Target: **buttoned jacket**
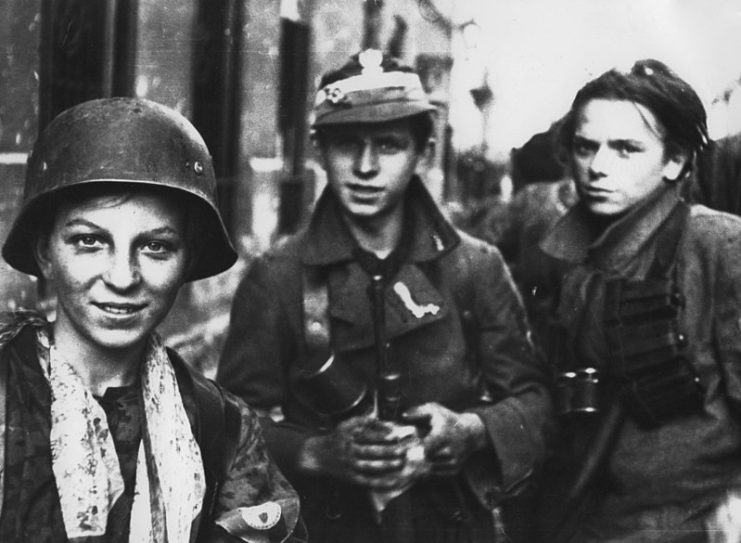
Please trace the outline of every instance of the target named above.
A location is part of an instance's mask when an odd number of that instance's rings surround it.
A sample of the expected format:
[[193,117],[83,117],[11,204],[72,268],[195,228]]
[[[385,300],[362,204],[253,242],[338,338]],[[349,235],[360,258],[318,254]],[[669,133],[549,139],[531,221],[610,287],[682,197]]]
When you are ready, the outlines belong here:
[[[386,331],[389,355],[401,372],[406,407],[437,401],[453,410],[477,412],[485,423],[492,449],[472,456],[463,472],[481,507],[489,510],[528,481],[542,463],[553,425],[544,369],[535,355],[522,305],[506,267],[496,248],[456,231],[442,216],[421,182],[415,177],[407,192],[413,234],[408,256],[386,290]],[[306,275],[323,277],[328,289],[331,346],[337,360],[373,387],[376,372],[372,313],[368,295],[369,277],[354,257],[356,245],[343,220],[332,192],[325,192],[318,202],[308,227],[254,261],[240,285],[233,301],[230,329],[216,379],[251,405],[266,412],[281,408],[284,421],[267,425],[265,433],[270,449],[284,472],[295,476],[299,450],[308,437],[329,429],[328,423],[301,403],[296,377],[306,356],[302,286]]]

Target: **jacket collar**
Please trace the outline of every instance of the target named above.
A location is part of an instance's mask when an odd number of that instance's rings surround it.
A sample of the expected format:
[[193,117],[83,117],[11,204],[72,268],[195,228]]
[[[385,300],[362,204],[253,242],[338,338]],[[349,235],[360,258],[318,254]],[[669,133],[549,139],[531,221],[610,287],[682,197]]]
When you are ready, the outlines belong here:
[[662,187],[623,217],[612,224],[599,235],[592,216],[584,206],[580,203],[573,207],[556,225],[552,231],[541,243],[541,248],[548,254],[558,259],[577,263],[590,262],[601,268],[607,269],[615,267],[639,252],[640,248],[647,244],[681,200],[675,187]]
[[[302,264],[319,266],[354,260],[354,251],[357,244],[343,218],[340,203],[328,186],[318,200],[307,229],[301,254]],[[419,177],[413,176],[405,196],[407,209],[411,214],[411,220],[405,224],[412,224],[413,231],[408,258],[411,262],[422,262],[434,260],[451,251],[461,241],[458,233],[445,219]]]

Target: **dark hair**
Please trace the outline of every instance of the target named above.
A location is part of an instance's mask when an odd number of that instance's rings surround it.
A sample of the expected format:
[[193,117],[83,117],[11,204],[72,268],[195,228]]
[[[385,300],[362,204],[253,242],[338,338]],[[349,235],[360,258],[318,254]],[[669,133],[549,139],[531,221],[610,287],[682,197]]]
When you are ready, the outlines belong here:
[[565,119],[559,134],[559,146],[562,153],[570,151],[575,128],[576,117],[583,106],[592,99],[606,99],[630,101],[645,107],[654,115],[665,131],[664,142],[668,151],[672,153],[682,151],[688,153],[689,159],[687,168],[691,168],[694,157],[698,155],[707,144],[708,140],[706,114],[703,104],[693,88],[662,62],[654,59],[645,59],[636,61],[628,73],[613,69],[592,80],[579,90]]
[[94,183],[75,185],[62,189],[57,192],[44,195],[38,201],[36,211],[37,220],[36,225],[36,239],[48,239],[52,232],[60,208],[65,205],[72,205],[93,198],[111,198],[111,206],[127,201],[136,194],[141,193],[161,196],[175,204],[175,208],[182,214],[187,261],[188,273],[198,261],[202,246],[198,237],[202,227],[196,198],[184,192],[160,185],[118,182],[109,183]]

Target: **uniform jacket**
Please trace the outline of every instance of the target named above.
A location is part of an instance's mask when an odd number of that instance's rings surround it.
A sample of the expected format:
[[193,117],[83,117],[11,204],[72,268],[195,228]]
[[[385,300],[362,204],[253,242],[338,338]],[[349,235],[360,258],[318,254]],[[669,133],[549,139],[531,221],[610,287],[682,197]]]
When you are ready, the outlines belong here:
[[[434,400],[456,411],[471,410],[482,416],[493,448],[472,457],[464,470],[463,496],[481,522],[492,524],[490,510],[530,479],[542,462],[552,424],[550,402],[545,386],[543,369],[536,359],[522,307],[510,276],[496,248],[457,232],[445,221],[421,182],[414,178],[407,194],[413,232],[410,254],[391,283],[404,283],[412,298],[405,302],[391,287],[386,292],[386,319],[390,358],[400,365],[407,408]],[[333,195],[326,191],[320,199],[308,227],[254,262],[240,285],[233,303],[230,329],[216,379],[253,406],[267,411],[280,406],[285,420],[265,428],[266,440],[279,465],[301,489],[316,485],[316,481],[300,483],[295,471],[299,450],[307,436],[327,430],[332,425],[301,404],[296,377],[306,356],[303,319],[302,276],[317,273],[327,279],[331,344],[337,359],[372,386],[376,369],[373,344],[373,326],[368,291],[369,279],[354,257],[355,242],[345,225]],[[417,514],[425,522],[435,522],[435,504]],[[440,310],[415,316],[410,306],[426,307],[431,304]],[[365,503],[339,514],[358,519]],[[472,513],[450,509],[455,523]],[[305,512],[311,538],[312,512]],[[307,494],[301,496],[309,510],[312,498]]]
[[[702,382],[702,408],[653,428],[646,428],[630,415],[624,419],[596,488],[594,500],[583,516],[572,542],[707,541],[702,526],[709,512],[718,504],[727,490],[741,487],[741,426],[738,421],[741,398],[741,218],[693,204],[689,209],[676,251],[674,278],[684,301],[678,317],[678,333],[685,337],[689,362]],[[558,318],[572,338],[578,338],[578,354],[594,365],[610,359],[600,325],[600,308],[590,304],[599,276],[644,279],[657,257],[658,244],[668,241],[662,235],[672,212],[682,204],[674,189],[662,188],[596,238],[584,208],[578,205],[566,215],[543,244],[544,251],[570,266],[563,277]],[[567,469],[573,457],[563,454],[555,471]],[[563,499],[559,494],[543,495],[546,501]],[[561,450],[568,452],[575,443],[564,442]]]
[[[0,435],[3,439],[2,510],[0,517],[0,540],[10,542],[32,541],[42,543],[61,543],[67,541],[53,473],[49,440],[51,392],[38,360],[36,334],[31,325],[22,325],[0,349],[0,375],[7,398],[7,410],[3,410],[4,419],[0,425]],[[221,451],[205,452],[215,444],[199,442],[204,459],[207,482],[213,475],[218,481],[209,483],[198,525],[193,528],[197,543],[306,541],[299,515],[299,503],[296,493],[267,455],[257,417],[242,401],[227,398],[236,408],[216,415],[236,418],[221,429],[233,433],[223,439]],[[244,540],[214,526],[214,519],[238,508],[262,504],[267,501],[275,501],[282,507],[282,517],[273,529],[243,532]],[[205,384],[205,378],[192,373],[175,353],[169,352],[185,407],[197,440],[209,432],[200,426],[210,419],[199,414],[200,410],[213,408],[202,403],[204,393],[195,394],[194,387],[207,386],[211,393],[220,394],[215,384]],[[124,494],[118,499],[110,514],[106,537],[91,540],[127,541],[131,499]],[[122,456],[121,447],[128,445],[123,439],[115,442],[120,463],[132,459]],[[139,418],[129,410],[120,409],[120,416]],[[132,427],[124,432],[135,436],[140,429]],[[212,453],[217,455],[212,466],[208,460]],[[139,438],[130,443],[138,450]],[[124,426],[128,422],[122,418],[119,423]],[[211,424],[219,425],[220,421],[211,420]]]

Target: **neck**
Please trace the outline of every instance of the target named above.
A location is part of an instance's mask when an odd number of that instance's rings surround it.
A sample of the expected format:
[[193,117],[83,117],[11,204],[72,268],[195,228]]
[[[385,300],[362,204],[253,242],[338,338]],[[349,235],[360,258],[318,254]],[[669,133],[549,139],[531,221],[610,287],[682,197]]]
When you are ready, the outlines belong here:
[[395,249],[401,238],[404,215],[404,205],[399,205],[388,215],[361,222],[356,219],[345,218],[351,233],[361,248],[374,254],[379,258],[385,258]]
[[54,330],[55,346],[60,356],[72,366],[80,377],[84,385],[96,396],[102,396],[108,387],[118,387],[132,385],[136,380],[144,351],[144,344],[135,348],[123,349],[107,349],[91,345],[70,334],[66,333],[63,327],[58,327],[55,323]]

